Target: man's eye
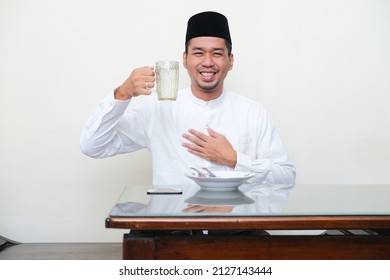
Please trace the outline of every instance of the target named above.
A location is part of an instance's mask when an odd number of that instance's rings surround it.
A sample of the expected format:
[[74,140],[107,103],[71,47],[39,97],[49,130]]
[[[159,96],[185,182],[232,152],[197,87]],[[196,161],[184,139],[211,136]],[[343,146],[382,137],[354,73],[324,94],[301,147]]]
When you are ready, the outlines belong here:
[[200,52],[199,52],[195,52],[194,55],[196,56],[200,56],[204,54]]

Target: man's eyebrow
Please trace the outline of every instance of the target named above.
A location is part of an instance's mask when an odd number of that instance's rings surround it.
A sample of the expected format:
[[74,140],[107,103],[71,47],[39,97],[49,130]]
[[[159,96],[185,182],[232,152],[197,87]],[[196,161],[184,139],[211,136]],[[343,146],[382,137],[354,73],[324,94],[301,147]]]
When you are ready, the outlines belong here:
[[[201,47],[194,47],[190,49],[193,51],[198,51],[196,50],[202,51],[206,50],[205,49]],[[223,48],[213,48],[212,51],[225,51],[225,49]]]
[[193,47],[190,49],[195,51],[196,50],[202,50],[203,52],[203,48],[199,47]]

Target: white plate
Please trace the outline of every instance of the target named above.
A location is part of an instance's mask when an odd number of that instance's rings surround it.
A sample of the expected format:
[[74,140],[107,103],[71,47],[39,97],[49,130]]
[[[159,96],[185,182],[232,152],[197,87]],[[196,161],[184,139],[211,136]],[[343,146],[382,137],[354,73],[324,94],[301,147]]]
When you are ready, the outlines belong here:
[[235,171],[212,171],[218,177],[198,177],[188,173],[184,175],[191,179],[197,184],[205,190],[212,191],[230,191],[235,190],[242,184],[255,175],[247,172]]

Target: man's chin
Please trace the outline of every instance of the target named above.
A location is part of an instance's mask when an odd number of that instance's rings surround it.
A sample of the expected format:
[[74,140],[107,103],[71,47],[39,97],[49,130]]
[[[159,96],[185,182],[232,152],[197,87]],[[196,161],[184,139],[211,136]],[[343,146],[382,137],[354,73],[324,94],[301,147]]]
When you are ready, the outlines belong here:
[[218,83],[213,84],[211,83],[201,83],[203,84],[198,83],[198,87],[204,91],[208,92],[209,91],[213,91],[218,87]]

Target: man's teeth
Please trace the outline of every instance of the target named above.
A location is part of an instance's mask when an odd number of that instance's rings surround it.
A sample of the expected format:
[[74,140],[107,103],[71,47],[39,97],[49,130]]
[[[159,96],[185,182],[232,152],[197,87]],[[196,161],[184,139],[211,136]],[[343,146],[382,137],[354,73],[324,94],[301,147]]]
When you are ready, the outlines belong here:
[[208,77],[213,75],[215,73],[203,73],[202,71],[201,75],[206,76]]

